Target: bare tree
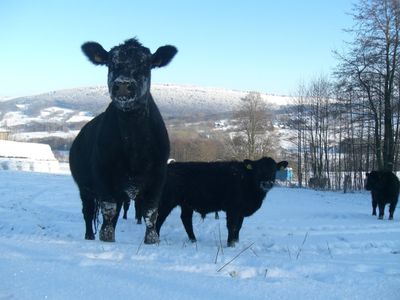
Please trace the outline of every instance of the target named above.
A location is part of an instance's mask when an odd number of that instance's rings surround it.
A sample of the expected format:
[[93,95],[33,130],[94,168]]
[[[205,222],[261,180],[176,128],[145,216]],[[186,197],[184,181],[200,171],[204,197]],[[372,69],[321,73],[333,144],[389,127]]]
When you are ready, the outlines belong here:
[[272,145],[276,142],[271,134],[267,132],[273,130],[272,121],[272,115],[267,106],[266,102],[262,99],[260,94],[256,92],[251,92],[241,99],[241,104],[238,110],[234,113],[234,117],[237,122],[238,129],[241,135],[237,136],[232,139],[234,146],[237,150],[237,154],[243,155],[243,150],[245,150],[244,157],[240,158],[245,158],[254,159],[267,153],[271,154],[273,148]]
[[363,98],[373,120],[375,152],[378,169],[393,170],[396,145],[395,134],[398,125],[394,126],[395,107],[399,100],[398,95],[398,87],[395,79],[399,76],[399,66],[400,2],[396,0],[361,0],[354,7],[352,15],[356,25],[349,30],[354,35],[354,40],[350,44],[350,50],[344,54],[337,54],[341,62],[338,69],[339,78],[346,78],[358,96]]

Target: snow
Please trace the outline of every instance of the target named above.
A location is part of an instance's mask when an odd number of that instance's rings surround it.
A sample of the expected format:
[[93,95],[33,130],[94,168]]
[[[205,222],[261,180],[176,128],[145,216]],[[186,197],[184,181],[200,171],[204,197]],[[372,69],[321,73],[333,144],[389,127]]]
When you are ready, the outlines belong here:
[[0,157],[21,158],[29,158],[39,160],[55,160],[54,154],[53,154],[49,145],[37,143],[29,143],[17,142],[5,140],[0,140]]
[[86,112],[80,112],[76,115],[74,115],[65,122],[69,123],[82,122],[88,122],[90,121],[95,117],[88,115],[90,113]]
[[24,132],[14,133],[11,135],[13,139],[20,141],[28,141],[32,139],[37,139],[53,137],[57,137],[67,139],[72,139],[76,137],[79,132],[79,130],[69,130],[65,131],[42,131],[28,132]]
[[17,142],[5,140],[0,140],[0,170],[21,170],[25,171],[48,172],[56,172],[60,170],[59,164],[51,150],[50,146],[46,144],[32,143]]
[[[400,299],[400,213],[395,214],[395,221],[379,220],[371,215],[370,195],[366,192],[347,194],[335,192],[320,192],[303,189],[275,187],[268,195],[260,210],[245,220],[241,232],[241,242],[234,248],[225,248],[227,233],[224,214],[216,221],[211,213],[203,222],[198,214],[194,214],[194,227],[198,241],[195,245],[189,242],[180,220],[180,211],[176,208],[166,221],[161,231],[161,241],[159,245],[143,245],[144,225],[135,225],[133,204],[126,220],[120,219],[116,230],[116,243],[84,240],[84,225],[78,191],[70,175],[63,175],[0,171],[0,279],[0,299],[230,299]],[[228,263],[242,251],[240,256]]]

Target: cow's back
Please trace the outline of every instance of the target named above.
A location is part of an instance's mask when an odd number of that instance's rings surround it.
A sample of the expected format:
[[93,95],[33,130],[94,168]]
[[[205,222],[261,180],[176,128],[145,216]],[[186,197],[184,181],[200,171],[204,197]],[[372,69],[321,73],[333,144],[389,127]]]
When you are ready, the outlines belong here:
[[214,211],[222,210],[226,211],[230,202],[235,200],[240,201],[243,195],[245,184],[245,177],[242,173],[240,163],[234,162],[219,162],[205,163],[197,162],[181,163],[177,162],[168,166],[168,172],[166,188],[174,188],[179,187],[178,191],[185,196],[179,195],[183,200],[190,202],[190,206],[194,207],[197,212],[204,213],[208,213]]

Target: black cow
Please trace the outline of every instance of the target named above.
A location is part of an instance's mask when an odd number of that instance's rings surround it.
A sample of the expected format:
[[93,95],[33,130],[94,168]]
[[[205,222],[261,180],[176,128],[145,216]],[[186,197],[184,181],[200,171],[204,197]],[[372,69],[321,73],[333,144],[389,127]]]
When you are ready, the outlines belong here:
[[389,209],[389,220],[393,219],[394,212],[398,201],[399,191],[399,180],[396,175],[389,171],[373,171],[366,174],[367,177],[365,189],[371,191],[372,199],[372,215],[376,215],[376,211],[377,205],[379,208],[379,219],[383,219],[385,206],[386,204],[390,204]]
[[92,63],[96,65],[106,65],[108,69],[108,89],[112,101],[105,111],[84,126],[74,141],[70,151],[70,166],[73,177],[79,188],[83,206],[83,213],[86,226],[85,239],[95,239],[92,226],[98,208],[102,211],[103,221],[100,232],[100,240],[110,242],[115,241],[115,228],[122,204],[126,199],[140,198],[143,204],[143,214],[146,224],[146,230],[144,242],[148,244],[159,242],[155,227],[159,200],[165,180],[167,161],[169,154],[169,140],[165,125],[158,109],[150,93],[151,68],[166,66],[171,61],[178,49],[169,45],[161,47],[153,54],[135,39],[130,39],[106,52],[100,44],[93,42],[88,42],[82,45],[82,50]]
[[181,219],[190,240],[195,242],[196,238],[193,231],[192,218],[193,210],[204,216],[208,213],[222,210],[226,212],[228,233],[228,246],[234,246],[239,239],[239,234],[244,218],[251,215],[259,209],[268,191],[273,187],[276,171],[282,167],[287,167],[288,162],[284,161],[277,164],[272,158],[266,157],[256,161],[246,160],[242,162],[212,162],[208,163],[198,162],[175,163],[168,166],[167,178],[159,208],[159,214],[156,225],[158,234],[166,218],[177,204],[181,207]]

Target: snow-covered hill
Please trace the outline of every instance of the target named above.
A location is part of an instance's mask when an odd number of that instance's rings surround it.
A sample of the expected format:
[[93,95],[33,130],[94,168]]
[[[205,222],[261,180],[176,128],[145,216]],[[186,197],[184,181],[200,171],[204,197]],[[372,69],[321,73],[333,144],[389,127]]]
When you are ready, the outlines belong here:
[[[196,213],[194,217],[194,227],[198,241],[196,245],[188,241],[181,222],[179,209],[174,209],[162,229],[160,245],[143,245],[144,225],[135,224],[132,210],[127,221],[121,219],[118,224],[115,243],[84,240],[84,225],[78,191],[70,176],[4,171],[0,171],[0,299],[186,299],[218,299],[222,300],[249,299],[338,299],[400,299],[400,212],[395,212],[395,221],[379,220],[371,215],[370,195],[366,193],[348,194],[276,187],[269,193],[261,209],[252,216],[244,220],[240,242],[236,248],[225,248],[227,234],[224,213],[218,221],[210,215],[203,221]],[[224,247],[219,250],[220,236]]]
[[[11,127],[28,123],[48,123],[52,122],[61,123],[72,123],[88,121],[89,119],[103,111],[110,101],[107,88],[108,87],[102,86],[55,91],[46,94],[17,98],[6,101],[0,102],[0,126],[6,126]],[[164,117],[188,116],[196,114],[216,114],[225,112],[229,112],[235,109],[239,103],[241,98],[245,97],[248,92],[191,86],[171,85],[152,85],[152,93]],[[289,97],[278,96],[262,94],[262,97],[269,103],[276,106],[284,105],[289,101]]]

